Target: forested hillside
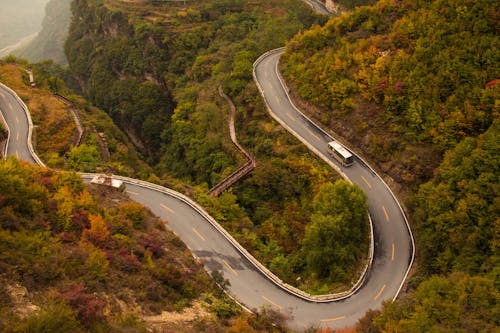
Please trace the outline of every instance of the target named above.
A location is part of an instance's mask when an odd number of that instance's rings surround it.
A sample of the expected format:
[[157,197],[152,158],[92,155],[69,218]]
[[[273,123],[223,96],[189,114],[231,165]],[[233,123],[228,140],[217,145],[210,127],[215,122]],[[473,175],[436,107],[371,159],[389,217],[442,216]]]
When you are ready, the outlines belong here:
[[500,44],[498,24],[499,3],[492,1],[383,1],[371,7],[362,7],[340,17],[333,18],[325,25],[300,33],[288,43],[281,67],[298,103],[305,107],[312,117],[337,133],[371,159],[388,175],[408,188],[407,208],[416,240],[417,260],[407,293],[400,301],[386,304],[381,312],[369,312],[356,328],[360,332],[429,332],[439,331],[470,332],[495,331],[500,324],[499,281],[500,134],[499,121],[500,85],[494,83],[500,76]]
[[[140,176],[145,179],[154,180],[152,169],[143,161],[141,156],[127,138],[104,112],[92,106],[82,98],[67,89],[60,77],[64,76],[61,68],[51,62],[47,62],[31,65],[22,60],[10,57],[0,61],[0,81],[15,90],[29,108],[35,127],[33,144],[36,151],[47,166],[59,169],[69,169],[77,171],[91,171],[112,172],[128,176]],[[83,131],[81,142],[77,143],[78,133],[72,111],[79,116]],[[70,107],[54,94],[55,92],[65,95],[73,101],[75,107]],[[31,87],[26,70],[32,68],[37,87]]]
[[382,311],[369,313],[358,326],[359,333],[394,332],[424,332],[439,331],[466,332],[494,332],[500,325],[500,236],[500,154],[500,123],[497,119],[485,133],[475,138],[467,137],[452,150],[447,152],[436,176],[433,180],[421,186],[410,202],[410,206],[417,238],[418,274],[409,283],[417,289],[394,303],[386,304]]
[[0,328],[1,332],[162,332],[169,331],[184,332],[207,331],[286,332],[286,328],[281,327],[280,316],[266,309],[257,316],[241,313],[238,306],[219,289],[181,241],[164,227],[164,223],[140,205],[111,188],[102,188],[98,185],[85,186],[79,176],[73,173],[61,173],[28,165],[11,158],[0,162]]
[[[281,46],[298,31],[314,24],[324,22],[326,18],[317,16],[301,1],[206,0],[181,3],[101,1],[74,1],[72,8],[74,17],[66,47],[70,71],[78,88],[93,102],[104,109],[129,136],[155,169],[163,184],[170,185],[173,177],[192,185],[188,191],[251,252],[287,281],[314,292],[344,289],[357,279],[356,272],[367,252],[367,228],[362,228],[350,237],[342,237],[342,243],[323,245],[352,250],[352,244],[364,243],[349,256],[326,271],[312,258],[307,266],[302,259],[308,252],[318,248],[313,231],[322,227],[319,220],[315,227],[310,226],[315,197],[323,191],[332,191],[341,202],[357,189],[338,186],[341,190],[327,190],[325,183],[334,182],[337,177],[326,165],[310,155],[305,147],[283,129],[270,121],[252,77],[252,65],[255,59],[267,50]],[[227,124],[228,105],[218,94],[217,89],[220,84],[237,106],[236,124],[239,141],[257,158],[258,166],[250,176],[219,198],[210,198],[204,193],[245,161],[230,142]],[[348,229],[360,224],[366,226],[365,219],[357,220],[348,216],[345,223]],[[324,221],[335,213],[318,211]],[[364,197],[359,197],[360,207],[364,207]],[[305,233],[310,234],[310,240],[305,242]]]
[[498,113],[498,88],[485,87],[488,82],[500,77],[500,41],[498,37],[498,3],[494,1],[391,1],[379,1],[376,6],[360,8],[344,16],[330,20],[324,27],[318,27],[298,35],[288,43],[288,50],[282,60],[282,70],[299,96],[319,107],[316,117],[328,127],[333,129],[363,151],[399,183],[413,185],[429,178],[446,150],[453,147],[466,136],[475,136],[486,131]]

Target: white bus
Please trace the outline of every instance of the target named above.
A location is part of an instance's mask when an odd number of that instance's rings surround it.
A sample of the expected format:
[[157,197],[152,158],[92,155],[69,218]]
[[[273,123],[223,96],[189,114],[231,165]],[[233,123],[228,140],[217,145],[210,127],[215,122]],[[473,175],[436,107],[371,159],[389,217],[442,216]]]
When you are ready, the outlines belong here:
[[328,150],[331,156],[332,156],[340,162],[343,166],[347,167],[353,164],[354,161],[353,156],[350,152],[339,143],[335,141],[332,141],[328,143]]

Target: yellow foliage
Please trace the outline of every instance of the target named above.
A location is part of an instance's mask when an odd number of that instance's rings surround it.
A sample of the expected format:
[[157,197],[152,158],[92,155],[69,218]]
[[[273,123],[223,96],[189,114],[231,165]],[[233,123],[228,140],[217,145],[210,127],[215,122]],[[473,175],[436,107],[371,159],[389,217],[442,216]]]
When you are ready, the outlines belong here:
[[85,243],[84,247],[88,250],[88,256],[85,265],[87,272],[89,272],[95,280],[101,281],[106,280],[109,266],[109,262],[104,252],[98,248],[89,243]]
[[68,230],[70,226],[71,220],[73,216],[72,212],[74,207],[73,195],[68,185],[64,185],[54,194],[54,198],[57,202],[58,206],[57,207],[57,214],[61,228],[64,230]]

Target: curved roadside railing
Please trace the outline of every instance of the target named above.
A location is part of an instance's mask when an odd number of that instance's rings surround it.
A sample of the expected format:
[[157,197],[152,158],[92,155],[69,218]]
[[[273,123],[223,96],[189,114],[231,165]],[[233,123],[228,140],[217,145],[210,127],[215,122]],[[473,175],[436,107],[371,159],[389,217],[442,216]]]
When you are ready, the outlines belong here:
[[7,138],[2,155],[5,160],[7,158],[7,154],[10,138],[10,129],[8,124],[5,119],[3,115],[3,113],[0,109],[0,122],[1,120],[5,127],[5,128],[7,131]]
[[[321,295],[312,295],[303,291],[284,282],[267,268],[263,265],[244,248],[216,221],[199,205],[191,199],[182,194],[162,186],[131,178],[120,176],[112,176],[115,178],[130,183],[147,188],[172,196],[182,201],[198,212],[202,216],[220,233],[250,262],[263,274],[278,287],[295,296],[311,302],[323,303],[337,301],[345,299],[353,295],[363,284],[365,280],[373,259],[374,248],[373,231],[373,223],[369,215],[371,237],[369,253],[369,259],[359,280],[347,291],[336,293]],[[275,115],[270,108],[266,100],[266,105],[272,117],[293,134],[309,148],[339,172],[342,177],[350,181],[346,175],[339,168],[305,140],[304,140]],[[28,133],[28,148],[34,160],[40,165],[45,167],[45,165],[36,154],[32,146],[31,141],[32,130],[33,124],[27,107],[14,91],[4,85],[3,86],[17,99],[24,110],[26,114],[29,128]],[[256,79],[255,66],[268,55],[274,53],[283,51],[284,47],[267,52],[257,59],[254,65],[253,76],[262,95],[263,93],[262,88]],[[414,254],[413,236],[403,211],[398,201],[398,203],[405,220],[412,239],[412,248]],[[402,287],[413,262],[413,253],[411,263],[399,288],[398,293]],[[331,138],[331,136],[313,122],[311,122],[326,135]],[[84,177],[88,177],[96,175],[89,173],[80,173]],[[310,121],[303,113],[298,110],[292,102],[293,107],[301,114]],[[288,98],[288,92],[285,85],[283,85]],[[282,85],[283,81],[277,72]],[[385,186],[390,189],[384,181]],[[390,191],[394,198],[394,194]]]
[[[323,160],[341,175],[346,180],[352,184],[352,181],[344,174],[340,168],[311,144],[297,133],[280,118],[274,113],[268,103],[263,90],[257,78],[255,70],[256,66],[265,58],[270,55],[276,53],[283,52],[285,48],[281,47],[273,50],[268,51],[259,57],[253,64],[253,76],[257,86],[264,100],[269,113],[277,122],[293,135],[319,157]],[[368,253],[368,259],[357,282],[347,291],[337,293],[320,295],[311,295],[306,293],[309,301],[324,302],[329,302],[341,300],[352,296],[363,284],[366,279],[369,269],[373,263],[374,245],[374,240],[373,223],[370,214],[368,213],[369,224],[370,228],[370,243]],[[296,111],[315,126],[320,128],[315,124],[299,110],[296,107],[291,100],[288,94],[288,90],[276,67],[276,73],[286,93],[287,97]],[[332,137],[322,130],[321,131],[330,138]],[[287,285],[284,288],[297,288]]]
[[[29,109],[28,108],[22,100],[12,89],[5,85],[1,83],[0,84],[1,86],[15,98],[22,107],[25,112],[27,118],[28,124],[28,136],[27,141],[28,149],[31,155],[37,164],[38,164],[43,167],[47,167],[45,165],[37,155],[35,152],[31,142],[32,141],[32,137],[33,125],[31,117],[29,113]],[[9,139],[10,137],[10,130],[9,132]]]
[[[261,272],[265,276],[277,286],[289,293],[307,301],[322,303],[330,302],[348,298],[359,289],[366,275],[366,268],[362,278],[348,291],[333,294],[321,295],[312,295],[303,291],[284,282],[261,263],[242,246],[207,212],[193,200],[183,194],[162,186],[144,181],[122,176],[114,175],[112,177],[120,180],[169,195],[183,202],[196,211],[216,229],[221,234],[228,240],[230,244]],[[25,112],[27,117],[29,130],[28,139],[27,143],[30,153],[35,161],[41,166],[47,167],[36,154],[32,146],[31,139],[31,135],[33,124],[27,106],[20,99],[15,92],[6,86],[2,85],[7,88],[9,92],[19,101]],[[93,177],[98,174],[92,173],[80,173],[81,177],[88,178]]]
[[[413,234],[404,210],[392,190],[384,180],[363,158],[347,147],[346,148],[369,169],[371,173],[381,180],[384,186],[386,187],[399,208],[401,215],[402,215],[411,240],[412,253],[408,267],[403,279],[393,299],[394,300],[397,298],[405,282],[413,264],[415,255],[415,246]],[[289,94],[289,90],[278,68],[279,61],[277,62],[275,70],[279,80],[284,89],[286,95],[292,106],[297,112],[326,136],[332,140],[336,139],[331,134],[327,132],[297,108]],[[315,148],[311,149],[312,145],[306,143],[291,129],[277,117],[273,114],[265,98],[266,106],[273,118],[275,119],[283,126],[292,133],[302,142],[306,145],[321,158],[336,170],[346,180],[350,181],[346,175],[332,162],[322,154],[318,152]],[[255,69],[256,65],[262,61],[266,57],[271,54],[284,52],[285,47],[281,47],[276,49],[268,51],[259,57],[254,63],[254,68],[253,75],[260,92],[264,97],[263,90],[256,78]],[[370,220],[372,236],[372,244],[373,242],[373,227],[371,219]]]
[[[361,278],[349,291],[339,293],[323,295],[312,295],[303,291],[284,282],[261,263],[242,246],[201,206],[193,200],[185,195],[171,189],[159,185],[136,179],[117,175],[113,175],[112,177],[121,181],[157,191],[175,198],[188,205],[206,220],[221,234],[228,240],[230,244],[265,276],[276,285],[287,292],[307,301],[321,303],[336,301],[350,297],[355,292],[359,289],[363,281]],[[99,174],[91,173],[78,173],[84,178],[89,179]],[[363,279],[367,275],[363,273]]]

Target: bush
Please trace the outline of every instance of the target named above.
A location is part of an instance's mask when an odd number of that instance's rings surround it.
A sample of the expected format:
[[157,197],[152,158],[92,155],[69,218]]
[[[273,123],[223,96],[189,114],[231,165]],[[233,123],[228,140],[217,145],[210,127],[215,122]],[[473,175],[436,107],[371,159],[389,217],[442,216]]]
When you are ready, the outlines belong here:
[[76,312],[70,307],[63,302],[59,301],[51,301],[45,304],[43,308],[38,312],[32,315],[15,327],[14,332],[25,333],[74,333],[85,332],[78,321]]

